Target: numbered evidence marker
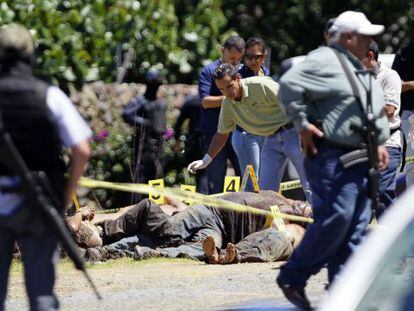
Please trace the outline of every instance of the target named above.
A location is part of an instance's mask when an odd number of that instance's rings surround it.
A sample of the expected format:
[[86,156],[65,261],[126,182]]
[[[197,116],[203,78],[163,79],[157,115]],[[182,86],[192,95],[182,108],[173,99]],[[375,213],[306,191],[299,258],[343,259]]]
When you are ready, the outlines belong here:
[[238,176],[227,176],[225,177],[223,193],[232,192],[238,192],[240,189],[240,177]]
[[[196,186],[191,185],[187,185],[181,184],[181,190],[183,190],[193,192],[195,193],[196,191]],[[193,200],[189,199],[181,201],[185,204],[189,206],[193,204]]]
[[[150,192],[149,195],[149,199],[158,204],[165,204],[165,197],[162,195],[157,194],[152,192]],[[158,179],[154,180],[149,180],[148,183],[150,186],[163,188],[164,186],[164,180],[162,179]]]
[[252,165],[247,165],[244,172],[242,180],[242,185],[241,183],[240,191],[245,191],[245,190],[249,176],[253,184],[254,192],[259,192],[259,185]]
[[[278,231],[285,231],[286,229],[285,224],[282,218],[274,216],[274,214],[267,216],[265,224],[265,228],[269,228],[274,224]],[[273,213],[280,213],[280,210],[277,205],[273,206],[270,206],[270,211]]]

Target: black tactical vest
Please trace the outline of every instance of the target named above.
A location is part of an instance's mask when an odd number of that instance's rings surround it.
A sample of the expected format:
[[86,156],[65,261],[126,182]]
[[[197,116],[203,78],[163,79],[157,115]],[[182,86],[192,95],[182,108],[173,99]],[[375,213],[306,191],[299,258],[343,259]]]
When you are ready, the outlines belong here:
[[[58,130],[56,125],[51,118],[51,113],[46,105],[47,84],[33,77],[31,67],[24,63],[18,63],[13,67],[0,75],[0,110],[4,125],[5,131],[9,133],[13,141],[26,164],[31,171],[44,171],[48,176],[53,189],[59,199],[63,199],[65,165],[62,159],[62,146],[58,134]],[[0,162],[0,175],[14,175],[10,169]]]

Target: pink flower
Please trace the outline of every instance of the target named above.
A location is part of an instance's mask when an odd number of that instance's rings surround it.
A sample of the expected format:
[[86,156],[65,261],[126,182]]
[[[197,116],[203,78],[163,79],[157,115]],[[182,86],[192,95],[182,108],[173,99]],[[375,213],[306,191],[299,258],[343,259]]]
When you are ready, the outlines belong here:
[[174,133],[173,129],[171,128],[167,128],[166,133],[165,131],[164,137],[167,141],[171,139],[173,137]]
[[95,135],[94,140],[96,141],[100,141],[104,140],[108,137],[109,133],[107,130],[101,130],[100,132]]

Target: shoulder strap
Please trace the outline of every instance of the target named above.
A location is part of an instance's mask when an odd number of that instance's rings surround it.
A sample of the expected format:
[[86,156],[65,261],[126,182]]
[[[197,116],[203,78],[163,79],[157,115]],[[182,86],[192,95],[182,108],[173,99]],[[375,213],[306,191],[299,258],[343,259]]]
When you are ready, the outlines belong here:
[[362,104],[358,88],[355,81],[354,77],[344,59],[340,54],[335,48],[331,48],[337,57],[344,71],[351,86],[352,90],[353,93],[356,99]]

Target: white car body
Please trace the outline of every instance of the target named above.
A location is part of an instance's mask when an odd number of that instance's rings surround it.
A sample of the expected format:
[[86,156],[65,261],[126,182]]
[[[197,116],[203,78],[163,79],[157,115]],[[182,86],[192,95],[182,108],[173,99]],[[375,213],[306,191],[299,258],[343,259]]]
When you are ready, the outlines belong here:
[[414,293],[413,273],[407,274],[407,265],[403,273],[397,273],[395,267],[404,266],[402,259],[413,258],[414,238],[414,187],[411,187],[395,202],[383,216],[377,227],[373,229],[364,242],[351,257],[330,290],[327,298],[318,309],[322,311],[377,310],[414,310],[414,305],[407,306],[407,300],[412,301]]

